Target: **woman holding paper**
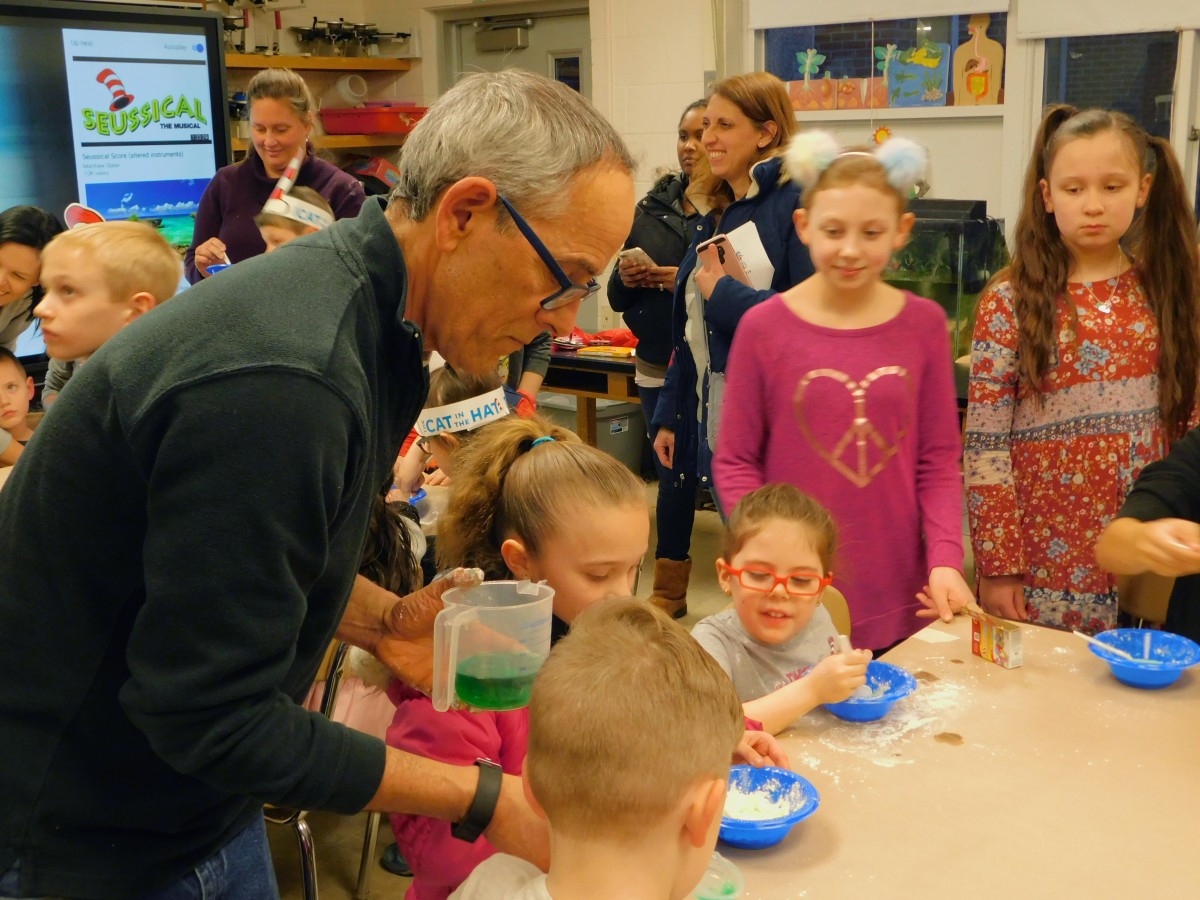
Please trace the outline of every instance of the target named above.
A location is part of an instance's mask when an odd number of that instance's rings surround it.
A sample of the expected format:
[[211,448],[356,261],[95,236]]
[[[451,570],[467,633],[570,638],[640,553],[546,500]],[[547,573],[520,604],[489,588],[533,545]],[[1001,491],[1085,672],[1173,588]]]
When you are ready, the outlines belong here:
[[267,69],[256,74],[247,87],[253,148],[243,161],[220,169],[203,193],[197,213],[192,244],[185,256],[186,277],[193,284],[208,276],[208,266],[224,262],[236,262],[265,252],[265,244],[254,221],[292,160],[301,149],[306,151],[294,183],[317,191],[331,204],[336,218],[356,217],[366,198],[362,187],[355,178],[315,156],[308,142],[313,126],[314,100],[303,78],[290,69]]
[[[652,421],[658,429],[654,450],[680,489],[695,493],[698,486],[711,487],[711,465],[727,357],[737,324],[746,310],[814,273],[808,252],[796,235],[792,217],[799,204],[800,190],[783,171],[780,156],[796,127],[786,87],[778,78],[762,71],[729,77],[714,86],[704,114],[703,155],[695,169],[686,195],[703,216],[691,226],[691,245],[680,266],[676,281],[672,321],[673,355]],[[656,582],[655,603],[677,617],[686,615],[687,563],[674,580],[682,584],[675,597],[663,597]],[[720,259],[715,248],[697,256],[700,245],[717,235],[725,236]]]

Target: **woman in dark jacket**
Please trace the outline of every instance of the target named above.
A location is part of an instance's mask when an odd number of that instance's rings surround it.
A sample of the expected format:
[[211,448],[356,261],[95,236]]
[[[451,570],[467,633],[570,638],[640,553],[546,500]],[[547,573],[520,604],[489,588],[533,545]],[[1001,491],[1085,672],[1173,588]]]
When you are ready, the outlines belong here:
[[[707,102],[699,99],[685,109],[678,125],[677,154],[681,172],[663,175],[639,203],[625,248],[641,248],[655,265],[650,267],[630,257],[620,259],[616,276],[609,279],[608,298],[612,309],[623,314],[625,324],[638,338],[635,379],[649,439],[653,442],[658,431],[652,422],[671,356],[671,315],[677,267],[685,255],[698,212],[684,194],[694,165],[702,154],[703,113]],[[690,483],[684,485],[654,456],[659,479],[654,597],[664,602],[677,594],[686,595],[691,531],[694,525],[696,492]]]
[[[800,188],[784,175],[780,157],[796,127],[785,84],[770,73],[756,72],[727,78],[713,87],[705,113],[703,143],[706,156],[696,168],[687,194],[703,217],[691,224],[691,239],[675,283],[672,322],[673,357],[654,414],[656,454],[680,490],[694,497],[698,486],[711,487],[712,436],[716,431],[720,387],[735,328],[746,310],[814,273],[811,261],[793,226],[793,214],[799,205]],[[766,283],[754,287],[697,265],[696,245],[719,233],[728,235],[741,227],[734,245],[742,251],[757,241],[773,269]],[[677,617],[686,614],[686,587],[691,562],[683,561],[659,591],[657,563],[655,603]]]

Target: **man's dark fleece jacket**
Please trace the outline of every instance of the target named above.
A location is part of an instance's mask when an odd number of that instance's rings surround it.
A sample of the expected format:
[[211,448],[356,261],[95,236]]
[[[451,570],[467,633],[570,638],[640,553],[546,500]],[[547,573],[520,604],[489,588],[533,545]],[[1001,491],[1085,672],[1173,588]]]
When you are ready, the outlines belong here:
[[112,339],[75,375],[31,441],[0,497],[0,527],[7,543],[0,564],[0,816],[0,873],[19,860],[24,894],[128,900],[178,879],[259,816],[262,802],[351,813],[362,808],[380,787],[386,755],[383,743],[299,707],[345,608],[359,562],[371,506],[427,393],[419,332],[403,319],[406,285],[405,261],[377,200],[360,215],[241,264],[138,320]]

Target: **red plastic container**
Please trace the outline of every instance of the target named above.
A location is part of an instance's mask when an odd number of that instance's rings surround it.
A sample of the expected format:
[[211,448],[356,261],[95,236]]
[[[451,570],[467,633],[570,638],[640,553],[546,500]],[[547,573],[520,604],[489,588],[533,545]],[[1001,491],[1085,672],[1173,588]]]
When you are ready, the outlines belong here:
[[425,107],[382,101],[369,102],[362,108],[329,108],[320,110],[320,115],[327,134],[408,134],[427,111]]

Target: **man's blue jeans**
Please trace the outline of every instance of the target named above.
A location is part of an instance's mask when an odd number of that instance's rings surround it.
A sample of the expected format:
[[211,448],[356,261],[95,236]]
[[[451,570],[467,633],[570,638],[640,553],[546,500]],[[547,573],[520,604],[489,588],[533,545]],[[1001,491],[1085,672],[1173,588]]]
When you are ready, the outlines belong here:
[[[271,900],[279,895],[266,835],[265,822],[260,816],[219,850],[178,881],[143,897],[139,900]],[[17,892],[19,881],[19,863],[0,876],[0,898],[22,897]]]

